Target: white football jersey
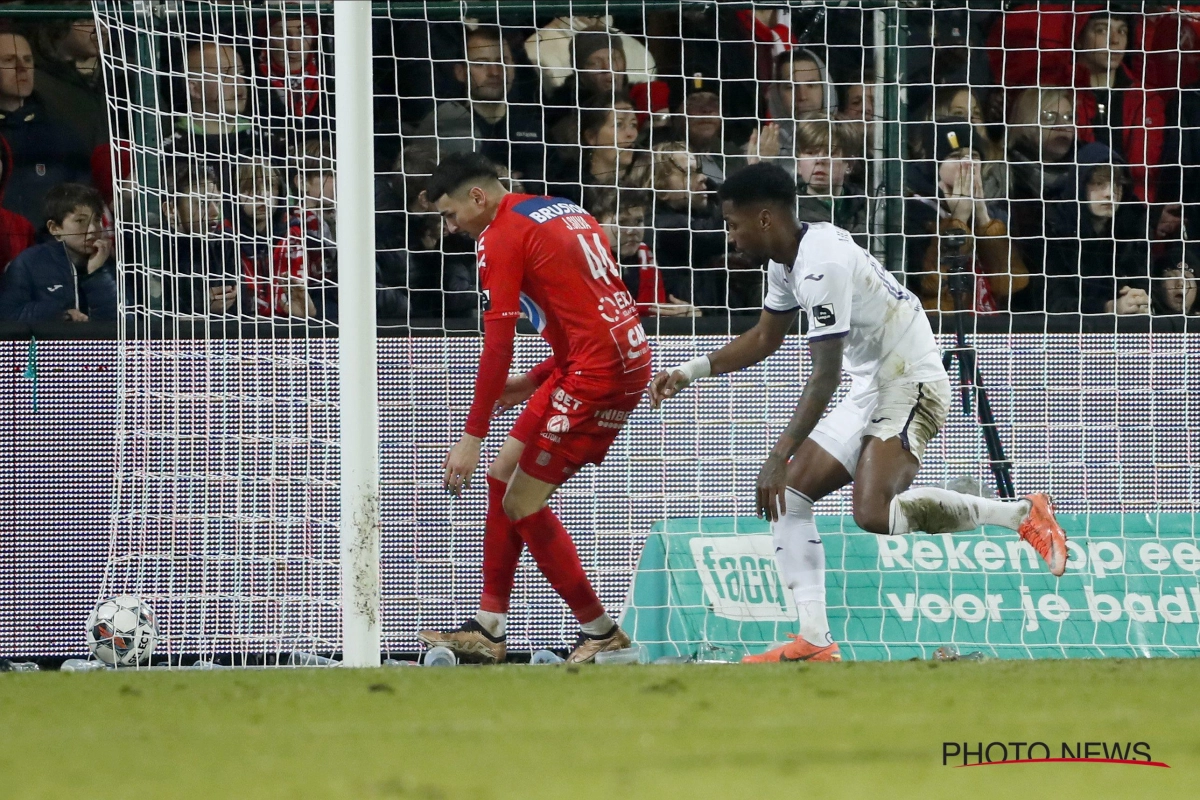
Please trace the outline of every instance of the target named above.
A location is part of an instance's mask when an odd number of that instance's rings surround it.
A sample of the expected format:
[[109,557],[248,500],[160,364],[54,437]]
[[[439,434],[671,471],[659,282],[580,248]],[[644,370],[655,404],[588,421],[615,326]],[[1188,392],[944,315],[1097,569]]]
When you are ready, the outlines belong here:
[[904,287],[871,255],[855,243],[848,232],[827,222],[806,223],[794,265],[769,262],[765,309],[779,314],[802,309],[808,314],[808,341],[844,336],[843,368],[857,384],[871,386],[896,380],[924,383],[947,379],[939,349],[920,301]]

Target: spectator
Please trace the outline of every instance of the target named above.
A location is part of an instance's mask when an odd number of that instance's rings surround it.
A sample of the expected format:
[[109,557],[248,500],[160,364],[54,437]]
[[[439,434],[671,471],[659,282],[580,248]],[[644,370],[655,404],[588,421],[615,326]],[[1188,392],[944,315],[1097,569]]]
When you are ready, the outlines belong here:
[[622,39],[609,31],[580,31],[574,35],[571,45],[574,74],[560,87],[544,99],[547,114],[546,127],[553,132],[555,141],[562,143],[573,143],[581,140],[572,136],[574,117],[573,112],[584,103],[593,104],[596,98],[602,99],[606,105],[619,97],[628,98],[627,64]]
[[596,17],[577,16],[556,18],[525,40],[524,49],[529,61],[540,68],[542,96],[548,97],[565,84],[574,75],[572,43],[579,33],[607,33],[617,40],[625,66],[624,73],[635,82],[650,80],[657,71],[654,57],[638,39],[614,28],[612,17]]
[[1147,92],[1126,62],[1131,26],[1124,16],[1104,11],[1090,13],[1077,12],[1077,58],[1075,71],[1076,101],[1076,123],[1080,142],[1099,142],[1113,150],[1131,169],[1134,193],[1140,201],[1155,202],[1159,169],[1163,154],[1166,116],[1161,97]]
[[337,295],[336,206],[336,186],[333,154],[322,139],[312,139],[307,143],[298,168],[293,175],[291,192],[297,203],[286,214],[285,239],[275,250],[273,275],[286,275],[305,282],[313,305],[310,310],[315,318],[336,322],[338,317]]
[[646,197],[641,192],[627,191],[622,193],[612,192],[594,208],[593,214],[604,230],[617,261],[622,267],[623,281],[636,301],[641,316],[699,316],[698,312],[688,303],[668,293],[662,275],[655,262],[652,250],[645,240],[646,221],[650,207]]
[[40,24],[35,35],[35,59],[38,66],[37,91],[50,117],[68,125],[75,136],[89,149],[106,144],[109,138],[105,92],[99,60],[99,46],[95,21],[89,16],[73,19],[50,19]]
[[1155,315],[1179,315],[1194,316],[1200,313],[1200,307],[1197,303],[1198,287],[1196,276],[1195,258],[1190,250],[1185,258],[1183,250],[1175,249],[1171,253],[1155,262],[1152,274],[1152,310]]
[[944,85],[935,87],[931,112],[927,118],[931,120],[962,119],[969,120],[973,127],[974,137],[972,144],[983,159],[983,184],[988,197],[1003,197],[1007,195],[1006,177],[1004,167],[1004,149],[1001,143],[993,138],[985,121],[982,106],[979,101],[977,90],[965,85]]
[[1055,313],[1115,313],[1120,315],[1149,313],[1148,281],[1150,256],[1146,206],[1133,196],[1128,168],[1104,145],[1094,142],[1079,148],[1075,203],[1061,204],[1048,219],[1049,239],[1046,246],[1047,311]]
[[909,201],[905,220],[911,231],[909,264],[920,264],[920,272],[915,281],[916,291],[926,308],[944,311],[957,310],[948,275],[961,271],[973,276],[970,309],[984,314],[1008,309],[1010,297],[1029,286],[1028,271],[1018,251],[1011,246],[1005,221],[1006,213],[1003,203],[987,197],[983,187],[981,153],[973,146],[972,125],[964,119],[937,122],[929,129],[935,138],[930,148],[934,156],[936,168],[936,196],[915,198]]
[[581,148],[560,148],[550,166],[549,193],[569,199],[588,207],[590,193],[615,188],[646,188],[649,178],[649,160],[645,152],[633,149],[639,134],[633,106],[627,97],[619,96],[615,100],[605,96],[597,96],[588,100],[579,114]]
[[[27,218],[0,206],[0,275],[14,258],[26,249],[36,244],[36,231],[33,225]],[[13,162],[11,150],[4,138],[0,136],[0,203],[3,202],[5,190],[13,170]]]
[[186,70],[182,98],[172,98],[178,110],[173,132],[162,144],[167,155],[199,157],[213,171],[220,186],[229,189],[235,186],[238,162],[282,155],[285,151],[283,141],[257,124],[247,111],[249,88],[241,58],[234,47],[209,41],[193,41],[187,46],[185,54]]
[[255,78],[263,96],[260,106],[267,120],[266,127],[283,129],[294,136],[329,126],[333,115],[329,107],[331,97],[325,84],[329,71],[325,69],[317,15],[300,11],[285,13],[272,12],[261,20],[260,34],[266,45],[256,55]]
[[[1010,232],[1022,254],[1024,262],[1038,272],[1045,261],[1047,213],[1054,217],[1056,207],[1063,204],[1074,210],[1076,192],[1074,102],[1069,92],[1063,90],[1030,88],[1018,95],[1011,111],[1008,156],[1009,164]],[[1020,299],[1028,301],[1030,305],[1015,310],[1042,310],[1044,294],[1035,286]]]
[[673,139],[686,142],[689,152],[695,157],[700,171],[710,183],[716,186],[723,182],[726,171],[744,161],[748,149],[762,147],[769,150],[772,144],[778,148],[778,126],[767,125],[762,138],[755,130],[749,144],[735,142],[727,138],[727,127],[721,113],[720,95],[722,88],[719,82],[699,73],[685,80],[685,97],[673,127]]
[[273,269],[280,264],[272,256],[284,240],[283,197],[284,183],[278,169],[263,163],[244,163],[239,168],[236,200],[237,214],[236,232],[242,271],[242,280],[253,303],[253,314],[262,317],[314,317],[316,311],[303,276],[286,272],[276,273]]
[[651,226],[654,231],[653,249],[664,275],[668,291],[673,296],[690,299],[693,305],[727,308],[727,278],[723,260],[727,250],[724,224],[704,176],[683,142],[664,142],[654,147],[653,185],[655,196]]
[[853,83],[839,85],[838,109],[835,117],[847,131],[844,141],[849,148],[846,154],[848,158],[858,159],[869,157],[875,148],[875,126],[869,123],[875,122],[875,81],[872,69],[866,68],[864,72],[862,81]]
[[512,94],[516,72],[512,51],[495,27],[478,27],[465,32],[466,60],[454,65],[454,77],[465,86],[466,99],[442,103],[417,126],[416,137],[435,137],[441,154],[479,151],[495,163],[507,165],[514,175],[522,180],[539,181],[543,178],[545,154],[541,114],[537,106],[512,103]]
[[70,129],[51,120],[36,89],[36,74],[32,52],[26,38],[20,34],[0,33],[0,134],[8,141],[13,157],[13,167],[4,200],[4,207],[29,219],[37,219],[43,210],[44,198],[52,188],[63,183],[86,181],[90,172],[89,151]]
[[115,320],[117,316],[117,290],[111,240],[103,236],[103,204],[97,192],[89,186],[69,183],[52,188],[46,195],[43,219],[52,240],[26,249],[9,266],[0,278],[0,319],[31,322],[59,320],[78,322],[93,320]]
[[[287,275],[306,281],[312,304],[306,308],[311,317],[330,322],[337,322],[339,313],[337,279],[339,268],[336,245],[337,210],[335,161],[332,151],[322,139],[312,139],[307,142],[300,166],[294,176],[292,189],[299,202],[287,214],[285,239],[275,250],[273,272],[276,276]],[[377,317],[381,319],[403,319],[408,317],[408,300],[404,289],[380,283],[376,296]],[[376,278],[381,277],[376,263]]]
[[161,257],[164,310],[178,315],[215,316],[250,314],[254,304],[248,290],[243,294],[239,272],[240,260],[232,237],[223,232],[221,197],[213,171],[202,166],[179,163],[171,175],[165,200],[162,205],[162,220],[168,235],[163,238]]
[[850,147],[846,142],[851,133],[842,126],[825,118],[799,120],[795,128],[797,189],[799,194],[797,219],[808,222],[830,222],[850,232],[860,246],[866,247],[867,211],[865,187],[860,184],[847,185],[850,162],[846,155]]
[[[794,122],[817,113],[831,118],[837,116],[837,97],[823,60],[811,50],[803,48],[792,48],[775,59],[775,81],[767,90],[768,107],[772,120],[779,125],[779,152],[788,153],[794,152]],[[763,148],[760,155],[766,157],[775,155],[774,151]],[[752,138],[749,152],[753,154],[755,150]]]

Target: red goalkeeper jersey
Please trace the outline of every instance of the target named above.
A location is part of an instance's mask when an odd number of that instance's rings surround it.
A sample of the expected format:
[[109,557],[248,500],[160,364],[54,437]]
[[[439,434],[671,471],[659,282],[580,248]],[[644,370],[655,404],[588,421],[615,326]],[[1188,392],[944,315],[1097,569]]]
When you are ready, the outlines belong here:
[[485,437],[492,410],[500,396],[511,365],[517,318],[524,314],[552,348],[554,365],[565,376],[570,376],[599,390],[640,391],[649,382],[651,365],[650,348],[639,319],[637,306],[621,279],[606,237],[594,218],[585,209],[565,199],[509,193],[501,203],[497,215],[477,240],[477,253],[483,299],[485,338],[473,403],[466,427],[467,434]]

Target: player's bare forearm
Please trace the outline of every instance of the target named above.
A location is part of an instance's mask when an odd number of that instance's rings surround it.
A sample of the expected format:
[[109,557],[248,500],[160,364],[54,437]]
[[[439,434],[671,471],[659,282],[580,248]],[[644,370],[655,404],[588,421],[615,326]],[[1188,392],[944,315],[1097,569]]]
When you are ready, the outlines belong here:
[[791,419],[772,449],[771,455],[781,457],[786,463],[816,426],[827,408],[841,381],[841,369],[843,341],[840,337],[813,342],[809,347],[814,370],[805,386]]
[[737,337],[721,348],[709,354],[712,376],[739,371],[760,362],[775,352],[781,346],[788,331],[796,319],[797,312],[775,313],[764,310],[755,326]]
[[788,461],[816,426],[838,387],[841,377],[842,338],[838,337],[809,343],[814,372],[806,384],[796,408],[787,426],[768,455],[756,480],[756,507],[758,515],[773,522],[786,512],[786,478]]

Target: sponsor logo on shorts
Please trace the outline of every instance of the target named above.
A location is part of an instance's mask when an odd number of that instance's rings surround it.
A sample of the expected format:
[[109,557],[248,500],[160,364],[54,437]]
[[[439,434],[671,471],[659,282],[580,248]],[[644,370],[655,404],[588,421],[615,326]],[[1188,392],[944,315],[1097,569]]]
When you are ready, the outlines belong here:
[[832,304],[821,304],[813,307],[812,311],[814,320],[817,326],[824,327],[832,326],[837,322]]
[[597,422],[598,427],[608,428],[618,430],[624,427],[631,412],[617,409],[605,409],[603,410],[597,410],[593,415]]
[[535,462],[538,466],[544,466],[548,465],[551,459],[551,453],[543,450],[537,455]]
[[582,404],[579,400],[572,397],[560,388],[556,388],[551,399],[551,404],[554,409],[565,414],[571,411],[579,409]]
[[565,415],[560,414],[550,417],[547,421],[545,430],[556,433],[564,433],[570,430],[570,419]]

